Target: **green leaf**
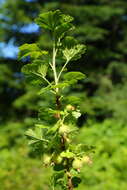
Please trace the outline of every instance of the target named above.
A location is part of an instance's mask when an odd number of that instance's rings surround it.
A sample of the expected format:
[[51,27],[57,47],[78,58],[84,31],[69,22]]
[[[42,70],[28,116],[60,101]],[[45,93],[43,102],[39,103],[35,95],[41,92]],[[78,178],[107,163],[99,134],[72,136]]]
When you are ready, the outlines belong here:
[[73,84],[77,82],[79,80],[81,80],[85,78],[86,77],[85,74],[84,74],[80,72],[69,72],[65,74],[64,77],[65,81],[68,83]]
[[45,77],[47,73],[48,67],[47,65],[41,65],[43,64],[39,65],[38,69],[38,73],[39,73],[44,77]]
[[[38,81],[36,80],[37,78],[40,84],[40,82],[42,83],[41,79],[42,80],[46,80],[45,77],[47,73],[48,67],[48,65],[44,64],[46,65],[41,64],[40,61],[39,62],[35,62],[31,64],[27,64],[22,67],[22,72],[30,77],[34,77],[34,79],[35,79],[34,81],[35,83],[35,80]],[[44,89],[39,92],[42,93],[42,92]],[[33,80],[29,81],[32,82],[32,81]],[[45,91],[47,88],[46,86],[46,88]]]
[[69,104],[73,104],[71,105],[75,104],[79,104],[81,102],[81,98],[79,97],[74,96],[70,95],[71,96],[65,97],[64,98],[68,103]]
[[43,51],[39,48],[37,44],[33,43],[34,44],[24,44],[21,46],[19,48],[20,52],[19,50],[18,58],[21,59],[27,56],[29,56],[33,59],[37,59],[43,56],[44,55],[48,54],[48,52],[47,51]]
[[50,90],[51,90],[51,85],[48,85],[48,86],[41,89],[38,93],[38,95],[40,95]]
[[74,176],[78,176],[79,175],[78,171],[72,168],[70,171],[71,175]]
[[35,126],[40,128],[43,129],[49,129],[49,126],[48,126],[41,124],[35,124]]
[[45,139],[43,139],[43,135],[42,130],[40,127],[36,127],[35,130],[29,129],[27,130],[26,135],[27,136],[33,141],[30,141],[31,145],[32,144],[36,142],[41,141],[47,142],[47,140]]
[[52,177],[53,179],[53,185],[56,186],[57,184],[61,184],[61,180],[63,180],[65,173],[63,170],[61,171],[55,172]]
[[56,85],[52,85],[52,88],[64,88],[70,85],[69,84],[68,82],[62,82],[64,83],[60,83]]
[[62,51],[63,53],[64,58],[68,61],[72,60],[76,60],[80,58],[82,54],[84,54],[86,50],[86,46],[81,44],[77,45],[76,45],[71,48],[70,49],[66,47],[66,48]]
[[35,64],[27,64],[23,66],[21,71],[25,74],[28,74],[26,75],[33,73],[35,73],[37,70],[37,65]]
[[[56,110],[54,110],[50,108],[47,110],[48,114],[50,114],[54,115],[59,113],[60,115],[64,115],[64,111]],[[58,122],[58,124],[59,124],[59,123]]]
[[62,22],[67,22],[68,23],[73,21],[74,20],[72,16],[64,14],[62,14],[62,20],[61,18]]
[[65,169],[66,168],[62,165],[64,164],[56,164],[53,169],[56,171],[60,171]]
[[72,182],[74,187],[78,187],[78,186],[81,182],[81,178],[80,178],[76,176],[72,178]]
[[54,30],[57,26],[61,24],[61,12],[58,10],[54,11],[50,11],[45,13],[40,14],[38,18],[36,19],[35,20],[36,23],[41,27],[45,29],[50,29],[48,30],[54,31]]
[[64,79],[68,80],[68,81],[73,79],[74,78],[77,80],[81,80],[85,78],[86,77],[85,74],[84,74],[80,72],[69,72],[64,75]]
[[37,66],[47,64],[49,61],[49,56],[50,55],[46,54],[42,56],[44,57],[40,59],[39,58],[32,61],[32,64],[39,65]]
[[84,153],[82,154],[92,152],[93,153],[95,149],[95,146],[93,146],[82,144],[78,144],[76,148],[75,147],[75,152],[81,154],[79,153]]
[[36,143],[40,141],[38,140],[29,140],[28,145],[31,145]]
[[57,129],[58,131],[59,125],[59,120],[54,126],[49,128],[48,133],[48,134],[52,133],[52,134],[56,133]]
[[65,48],[70,49],[72,48],[79,43],[77,41],[74,37],[70,36],[66,36],[62,41],[62,45],[65,50]]
[[[29,83],[31,85],[38,88],[37,89],[40,88],[41,85],[42,85],[42,82],[43,82],[42,78],[40,78],[40,77],[34,74],[32,72],[30,72],[26,75],[25,80],[26,83]],[[24,72],[24,74],[27,74]],[[40,80],[41,79],[41,80]]]
[[54,34],[56,39],[61,38],[63,37],[65,33],[72,29],[73,29],[73,25],[69,23],[65,23],[63,24],[62,24],[57,27],[56,28]]
[[75,154],[74,153],[67,150],[67,151],[62,152],[60,155],[61,157],[70,158],[74,158],[75,156]]
[[38,18],[35,21],[39,26],[45,29],[47,29],[53,32],[54,32],[54,33],[57,38],[61,36],[64,33],[69,30],[72,26],[70,23],[71,21],[72,23],[73,17],[70,17],[72,16],[62,14],[60,10],[55,10],[57,11],[51,11],[44,13],[40,14]]

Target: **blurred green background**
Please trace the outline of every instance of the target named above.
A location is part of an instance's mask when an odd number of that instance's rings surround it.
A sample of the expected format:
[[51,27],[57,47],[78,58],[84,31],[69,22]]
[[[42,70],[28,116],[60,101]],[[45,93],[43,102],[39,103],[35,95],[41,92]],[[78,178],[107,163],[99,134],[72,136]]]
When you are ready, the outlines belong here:
[[82,184],[76,189],[81,190],[127,190],[127,1],[123,0],[38,0],[1,0],[0,3],[0,190],[51,190],[48,184],[51,173],[50,169],[42,168],[42,163],[39,159],[34,157],[27,144],[27,141],[24,134],[27,129],[32,126],[36,121],[38,113],[38,108],[50,105],[51,98],[46,95],[41,98],[36,96],[36,88],[26,82],[21,70],[24,63],[17,60],[18,47],[24,43],[33,43],[37,41],[46,49],[50,49],[50,42],[47,34],[42,32],[42,36],[40,30],[34,22],[35,17],[41,12],[58,9],[69,14],[75,18],[75,23],[76,27],[73,34],[79,41],[87,45],[87,54],[75,63],[72,62],[68,67],[68,70],[76,70],[84,72],[87,76],[86,80],[79,83],[74,89],[70,91],[70,95],[75,95],[81,98],[80,106],[82,114],[77,123],[80,129],[77,141],[96,146],[96,152],[93,159],[93,165],[84,167],[82,171]]

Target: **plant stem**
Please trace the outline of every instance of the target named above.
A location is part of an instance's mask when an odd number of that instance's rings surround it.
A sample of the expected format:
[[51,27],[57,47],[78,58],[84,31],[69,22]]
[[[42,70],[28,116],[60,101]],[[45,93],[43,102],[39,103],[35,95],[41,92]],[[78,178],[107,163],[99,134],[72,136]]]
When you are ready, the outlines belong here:
[[[58,76],[57,77],[56,66],[56,57],[57,51],[55,47],[55,42],[54,41],[53,47],[53,51],[52,64],[51,66],[53,71],[54,77],[55,85],[57,85],[60,77],[64,69],[68,63],[68,61],[66,61],[66,62],[62,68]],[[71,174],[70,173],[69,164],[67,164],[66,171],[67,171],[66,173],[68,182],[67,183],[67,189],[69,190],[73,190],[73,186]],[[60,111],[61,107],[60,97],[59,93],[59,89],[57,87],[56,90],[56,106],[58,111]],[[64,149],[65,147],[65,140],[62,135],[61,139],[61,143],[63,147]],[[60,119],[61,119],[60,116],[60,115],[58,112],[57,118]]]
[[66,61],[66,62],[63,66],[58,76],[58,80],[59,80],[62,73],[68,63],[68,61]]
[[[67,190],[73,190],[73,186],[72,179],[70,172],[69,163],[67,163],[66,170],[67,172],[66,173],[68,182],[67,180]],[[60,110],[61,107],[60,96],[56,95],[56,102],[57,110]],[[64,151],[66,149],[65,146],[66,148],[65,143],[66,141],[64,136],[62,136],[61,139],[61,146]],[[60,114],[59,115],[58,113],[57,118],[60,119]]]
[[56,100],[57,110],[60,110],[61,106],[60,97],[59,95],[56,95]]
[[42,78],[51,86],[51,83],[43,76]]
[[70,172],[67,172],[67,176],[68,182],[67,186],[68,190],[73,190],[73,185],[71,176]]
[[[56,69],[56,55],[57,51],[55,47],[55,41],[53,44],[53,52],[52,63],[52,67],[54,75],[55,86],[56,85],[58,84],[58,81]],[[58,88],[56,88],[56,93],[58,93]]]
[[38,73],[32,72],[34,74],[42,78],[44,79],[42,80],[44,80],[50,85],[52,84],[46,79],[47,78],[42,75]]

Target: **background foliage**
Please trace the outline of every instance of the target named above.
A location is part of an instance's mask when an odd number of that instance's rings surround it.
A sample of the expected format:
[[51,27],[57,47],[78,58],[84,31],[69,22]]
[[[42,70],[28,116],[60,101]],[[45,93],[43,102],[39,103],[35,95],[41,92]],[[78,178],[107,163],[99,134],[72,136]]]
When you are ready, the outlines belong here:
[[[117,0],[113,1],[107,0],[70,0],[56,1],[26,0],[6,0],[0,2],[0,86],[0,159],[1,163],[0,172],[0,189],[14,190],[16,189],[21,190],[25,188],[29,190],[51,189],[48,186],[47,176],[50,176],[51,171],[46,168],[42,168],[39,160],[34,158],[32,152],[27,147],[27,142],[24,136],[24,131],[35,123],[38,113],[38,108],[43,109],[52,103],[52,97],[46,93],[41,99],[35,95],[37,90],[34,85],[29,85],[21,72],[21,67],[29,61],[25,58],[23,62],[17,60],[17,54],[19,45],[26,43],[33,43],[36,41],[45,49],[50,49],[50,42],[47,34],[40,30],[34,22],[35,17],[41,12],[51,10],[60,9],[65,13],[72,15],[75,19],[76,27],[73,34],[81,43],[87,44],[87,54],[74,64],[73,62],[69,65],[68,70],[76,71],[76,69],[85,73],[88,77],[83,82],[79,82],[77,87],[71,89],[69,99],[73,101],[72,96],[76,95],[81,98],[81,106],[82,116],[79,118],[78,123],[81,132],[77,138],[78,142],[82,141],[90,145],[94,144],[96,148],[93,165],[85,167],[82,172],[83,178],[82,183],[78,189],[107,190],[125,190],[127,185],[126,179],[127,173],[127,137],[126,133],[127,107],[127,68],[126,59],[127,53],[126,46],[127,42],[126,38],[127,24],[127,2],[123,0]],[[40,35],[41,31],[43,35]]]

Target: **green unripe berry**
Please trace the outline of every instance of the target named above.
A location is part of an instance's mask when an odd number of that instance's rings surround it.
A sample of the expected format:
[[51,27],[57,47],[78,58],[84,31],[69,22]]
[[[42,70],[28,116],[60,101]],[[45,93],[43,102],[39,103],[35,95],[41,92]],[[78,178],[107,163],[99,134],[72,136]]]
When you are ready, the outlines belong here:
[[51,161],[55,163],[57,163],[57,159],[58,155],[56,153],[52,155]]
[[60,126],[59,130],[59,134],[61,134],[61,135],[65,133],[68,133],[69,131],[69,127],[68,126],[63,124],[64,125]]
[[66,107],[67,112],[68,111],[71,111],[75,110],[75,107],[70,104],[69,103]]
[[82,160],[83,160],[83,163],[90,164],[92,164],[92,161],[89,156],[84,156]]
[[63,157],[59,156],[57,158],[57,164],[60,164],[62,162],[62,158]]
[[71,140],[68,138],[66,138],[66,143],[67,145],[71,143]]
[[49,165],[51,160],[50,156],[45,154],[43,158],[43,162],[45,165]]
[[74,169],[78,169],[82,168],[83,163],[82,160],[78,159],[76,159],[74,160],[72,165]]

